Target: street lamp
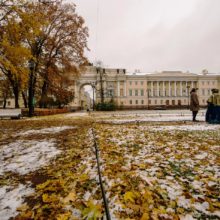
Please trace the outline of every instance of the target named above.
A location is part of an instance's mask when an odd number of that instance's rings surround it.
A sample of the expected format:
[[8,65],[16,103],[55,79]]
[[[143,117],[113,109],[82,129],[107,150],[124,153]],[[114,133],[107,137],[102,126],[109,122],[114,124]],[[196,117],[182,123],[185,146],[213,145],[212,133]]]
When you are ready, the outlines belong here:
[[96,94],[94,94],[96,87],[96,82],[93,82],[92,81],[91,86],[93,90],[93,112],[95,109],[95,104],[94,95]]
[[29,68],[30,72],[29,81],[29,89],[28,104],[29,111],[28,113],[29,117],[32,117],[34,114],[34,90],[33,85],[34,87],[33,83],[34,85],[34,75],[35,63],[33,59],[32,58],[29,62]]
[[190,86],[189,85],[185,88],[187,88],[188,102],[188,108],[189,110],[190,102],[190,93],[189,92]]
[[148,100],[146,101],[148,101],[148,105],[147,109],[149,110],[149,95],[150,89],[147,89],[147,96]]

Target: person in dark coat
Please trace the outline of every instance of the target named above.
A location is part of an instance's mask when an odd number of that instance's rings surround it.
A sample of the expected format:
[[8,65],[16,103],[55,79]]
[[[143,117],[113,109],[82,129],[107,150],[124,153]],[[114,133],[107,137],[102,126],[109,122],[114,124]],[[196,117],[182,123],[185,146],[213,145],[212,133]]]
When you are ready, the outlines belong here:
[[198,97],[196,91],[196,90],[197,89],[193,88],[190,93],[190,109],[192,112],[192,121],[197,121],[196,118],[197,115],[199,110],[199,102]]
[[208,105],[207,111],[206,114],[206,122],[213,124],[220,124],[220,99],[219,90],[217,89],[212,89],[212,94],[207,101]]

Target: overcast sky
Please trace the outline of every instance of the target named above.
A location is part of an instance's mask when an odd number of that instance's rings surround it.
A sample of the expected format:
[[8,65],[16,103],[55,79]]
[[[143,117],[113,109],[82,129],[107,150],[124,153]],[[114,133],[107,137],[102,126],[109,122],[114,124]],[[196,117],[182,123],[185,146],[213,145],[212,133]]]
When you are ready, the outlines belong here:
[[96,60],[101,60],[106,67],[121,68],[125,68],[132,72],[135,69],[139,69],[143,72],[150,72],[166,70],[177,70],[194,72],[198,73],[205,69],[211,72],[220,73],[220,0],[69,0],[76,4],[78,13],[83,16],[88,27],[90,36],[88,42],[90,50],[87,55],[92,63]]

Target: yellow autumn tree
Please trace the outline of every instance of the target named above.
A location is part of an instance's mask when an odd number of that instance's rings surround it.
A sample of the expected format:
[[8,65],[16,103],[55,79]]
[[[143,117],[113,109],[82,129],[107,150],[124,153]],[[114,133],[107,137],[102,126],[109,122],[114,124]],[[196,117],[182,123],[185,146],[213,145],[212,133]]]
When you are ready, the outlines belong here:
[[40,95],[40,107],[47,107],[48,102],[48,92],[54,96],[58,105],[67,104],[73,97],[73,93],[67,90],[71,82],[71,77],[74,77],[79,74],[79,67],[88,62],[87,61],[84,51],[88,49],[87,46],[88,31],[83,18],[76,13],[76,9],[74,4],[65,3],[59,0],[52,3],[44,5],[44,11],[47,15],[48,24],[44,26],[43,36],[47,37],[42,46],[42,53],[39,60],[41,68],[39,72],[42,80]]
[[[33,102],[36,92],[36,85],[41,88],[37,91],[42,101],[49,91],[55,96],[59,97],[71,96],[63,85],[62,81],[67,82],[71,74],[78,74],[78,68],[88,61],[87,60],[84,53],[87,48],[88,29],[85,26],[83,18],[79,16],[76,12],[74,4],[65,4],[62,0],[46,1],[9,0],[11,4],[3,4],[4,14],[0,23],[1,28],[0,35],[0,53],[1,57],[0,62],[0,68],[11,84],[15,98],[15,107],[19,107],[18,98],[20,93],[28,89],[28,108],[33,110]],[[21,94],[25,97],[24,93]]]
[[11,13],[6,13],[4,17],[0,22],[1,29],[0,32],[0,69],[6,77],[10,83],[15,99],[15,107],[18,109],[19,105],[18,101],[20,92],[25,85],[27,84],[29,71],[27,65],[27,61],[31,56],[31,51],[26,46],[24,42],[25,37],[23,28],[21,22],[18,17],[17,12],[15,5],[7,5],[8,9]]

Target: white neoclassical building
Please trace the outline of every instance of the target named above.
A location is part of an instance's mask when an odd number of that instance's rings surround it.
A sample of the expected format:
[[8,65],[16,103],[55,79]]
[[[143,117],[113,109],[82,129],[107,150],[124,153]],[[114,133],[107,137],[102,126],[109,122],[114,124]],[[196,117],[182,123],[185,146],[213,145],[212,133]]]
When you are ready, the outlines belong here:
[[82,88],[86,85],[93,85],[94,89],[94,96],[96,99],[96,103],[100,101],[100,97],[101,85],[103,88],[103,92],[105,101],[109,101],[113,99],[119,108],[128,109],[142,109],[165,108],[183,108],[188,106],[189,102],[189,96],[191,88],[197,88],[200,104],[202,106],[206,106],[206,102],[211,93],[211,88],[220,88],[220,74],[211,74],[205,71],[199,74],[187,72],[175,71],[166,71],[151,73],[141,73],[127,74],[125,69],[98,68],[93,66],[89,66],[82,72],[81,77],[74,81],[74,85],[72,88],[75,92],[75,99],[70,105],[75,108],[80,108]]

